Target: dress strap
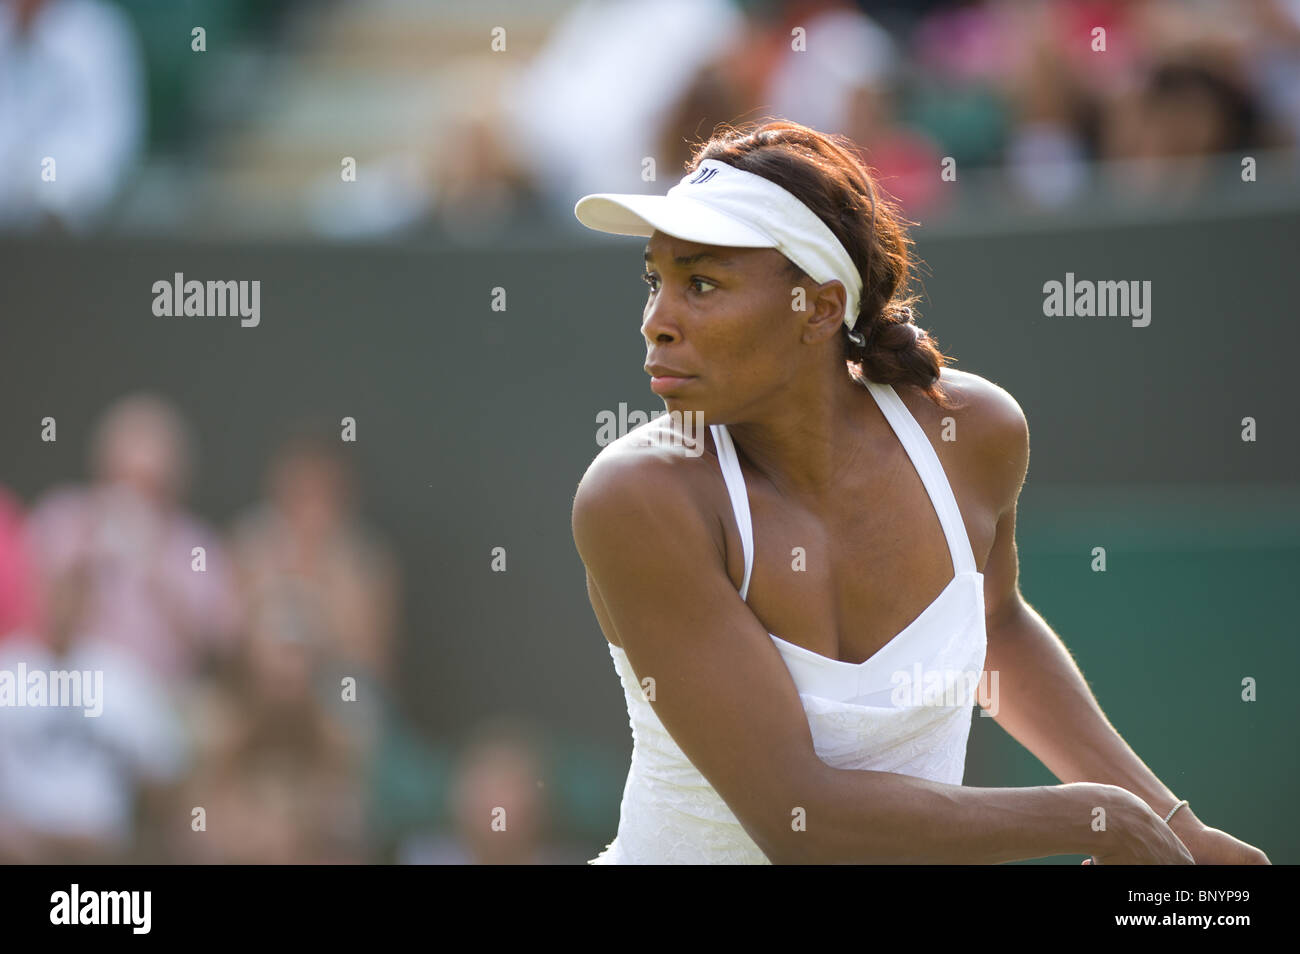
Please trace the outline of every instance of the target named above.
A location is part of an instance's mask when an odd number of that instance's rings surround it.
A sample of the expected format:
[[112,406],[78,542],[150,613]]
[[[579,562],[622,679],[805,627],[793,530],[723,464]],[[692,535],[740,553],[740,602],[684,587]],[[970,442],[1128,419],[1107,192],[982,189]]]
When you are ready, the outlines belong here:
[[956,499],[941,463],[929,439],[892,386],[864,379],[874,398],[899,439],[922,480],[938,516],[948,544],[955,575],[976,570],[975,558]]
[[[945,535],[955,575],[976,571],[975,558],[956,499],[938,456],[925,433],[892,386],[863,379],[903,446],[926,489]],[[739,592],[742,600],[746,599],[752,571],[754,550],[752,522],[747,489],[734,443],[725,425],[709,425],[741,538],[744,560],[744,578]]]
[[747,491],[737,453],[730,435],[725,425],[710,425],[722,472],[731,500],[733,511],[740,533],[744,558],[744,579],[739,591],[742,601],[746,599],[753,563],[753,542],[752,523]]

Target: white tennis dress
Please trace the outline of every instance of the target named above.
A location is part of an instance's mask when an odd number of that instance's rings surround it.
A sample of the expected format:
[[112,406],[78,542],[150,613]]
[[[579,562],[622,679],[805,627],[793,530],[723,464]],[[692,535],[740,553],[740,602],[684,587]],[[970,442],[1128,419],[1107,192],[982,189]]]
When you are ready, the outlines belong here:
[[[986,648],[983,585],[954,495],[933,446],[891,385],[866,382],[923,481],[946,536],[955,572],[947,587],[917,617],[870,658],[857,664],[832,659],[769,634],[791,674],[807,716],[816,753],[826,764],[843,769],[888,771],[958,785],[962,781],[975,692],[959,689],[973,684],[983,670]],[[622,648],[607,643],[624,691],[634,744],[623,795],[616,837],[590,864],[731,864],[770,863],[721,798],[680,749],[655,714]],[[745,570],[740,596],[746,598],[753,562],[753,535],[746,487],[732,440],[725,425],[710,425],[743,544]]]

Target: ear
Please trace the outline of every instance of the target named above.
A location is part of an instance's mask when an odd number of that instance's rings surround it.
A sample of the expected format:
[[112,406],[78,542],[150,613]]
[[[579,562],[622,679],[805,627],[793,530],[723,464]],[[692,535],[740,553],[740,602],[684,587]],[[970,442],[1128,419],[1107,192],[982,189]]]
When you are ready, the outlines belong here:
[[804,318],[803,339],[805,343],[817,343],[838,334],[843,323],[847,296],[843,284],[838,280],[832,280],[820,285],[812,285],[811,281],[801,284],[807,294],[806,310],[802,313]]

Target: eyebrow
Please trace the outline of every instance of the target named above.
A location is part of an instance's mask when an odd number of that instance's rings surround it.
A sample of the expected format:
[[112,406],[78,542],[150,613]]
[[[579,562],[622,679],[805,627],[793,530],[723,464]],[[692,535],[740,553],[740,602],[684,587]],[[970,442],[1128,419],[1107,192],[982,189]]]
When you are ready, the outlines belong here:
[[[705,260],[713,260],[717,265],[730,266],[735,264],[734,260],[726,258],[710,252],[702,252],[687,256],[679,256],[673,259],[674,264],[681,267],[686,267]],[[644,261],[648,263],[654,259],[649,247],[644,251]]]

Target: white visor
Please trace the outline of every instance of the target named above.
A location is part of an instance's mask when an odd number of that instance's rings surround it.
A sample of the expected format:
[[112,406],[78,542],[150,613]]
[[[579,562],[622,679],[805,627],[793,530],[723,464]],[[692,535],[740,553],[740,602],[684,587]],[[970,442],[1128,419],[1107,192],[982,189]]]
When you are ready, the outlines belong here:
[[594,230],[616,234],[649,237],[655,230],[681,239],[715,246],[777,249],[819,284],[838,279],[846,290],[845,323],[851,331],[857,320],[862,287],[861,275],[843,246],[822,220],[791,193],[767,179],[713,159],[704,161],[664,195],[613,194],[601,193],[584,196],[575,205],[574,213],[582,224]]

